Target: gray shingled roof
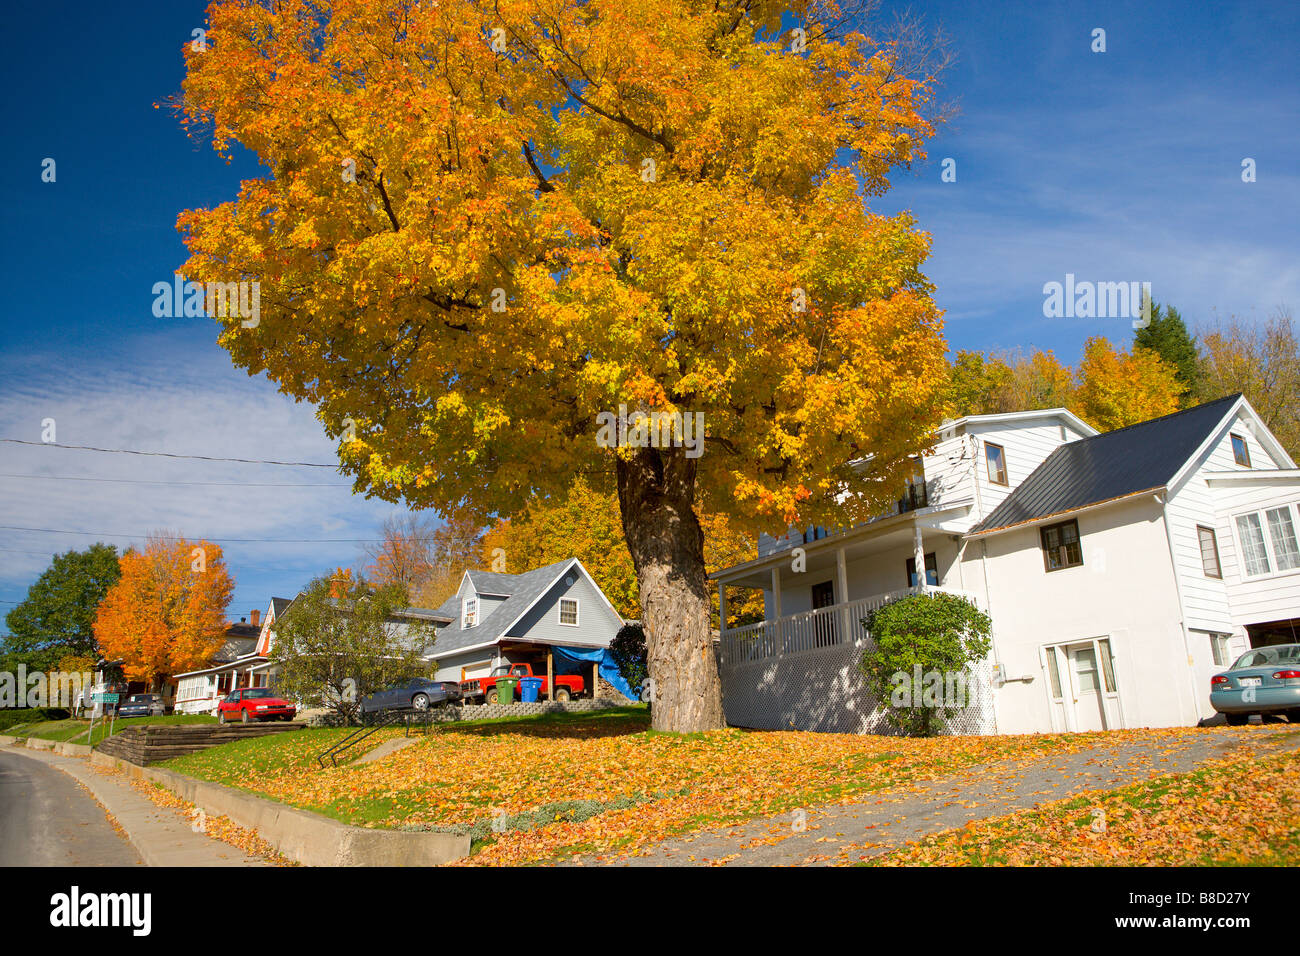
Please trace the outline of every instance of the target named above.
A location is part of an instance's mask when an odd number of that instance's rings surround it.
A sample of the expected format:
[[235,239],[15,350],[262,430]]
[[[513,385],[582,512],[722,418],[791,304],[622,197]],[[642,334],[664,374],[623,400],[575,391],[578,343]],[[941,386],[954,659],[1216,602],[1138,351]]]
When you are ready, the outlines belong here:
[[1241,396],[1236,394],[1183,411],[1062,445],[1053,452],[971,533],[976,534],[1000,529],[1151,490],[1163,488],[1188,461]]
[[474,587],[480,593],[508,596],[491,608],[478,625],[467,630],[462,628],[459,595],[454,595],[432,613],[450,620],[450,624],[439,628],[434,650],[435,656],[449,654],[466,647],[494,642],[503,636],[509,625],[550,588],[563,572],[575,559],[571,558],[518,574],[506,574],[472,570],[467,572]]

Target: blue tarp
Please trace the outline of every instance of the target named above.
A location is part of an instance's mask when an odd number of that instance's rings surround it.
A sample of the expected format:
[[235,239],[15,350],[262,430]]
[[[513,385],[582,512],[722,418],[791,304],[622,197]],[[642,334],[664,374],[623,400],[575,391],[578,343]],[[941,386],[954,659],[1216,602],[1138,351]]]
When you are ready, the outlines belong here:
[[639,700],[639,693],[635,692],[623,677],[608,648],[594,648],[560,647],[552,647],[554,654],[554,662],[558,673],[572,672],[577,669],[576,665],[581,662],[598,662],[599,675],[629,700],[635,702]]

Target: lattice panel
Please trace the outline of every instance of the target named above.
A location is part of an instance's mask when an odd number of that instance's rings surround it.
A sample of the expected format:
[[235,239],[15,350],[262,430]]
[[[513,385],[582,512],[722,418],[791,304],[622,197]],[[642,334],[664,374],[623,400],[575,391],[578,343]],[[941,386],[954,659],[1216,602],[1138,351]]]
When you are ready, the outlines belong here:
[[[759,729],[888,734],[896,733],[881,714],[878,701],[868,690],[858,666],[865,644],[841,644],[744,663],[719,663],[725,715],[729,725]],[[958,736],[996,733],[991,688],[991,665],[986,661],[977,666],[972,683],[975,701],[970,708],[950,714],[947,731]]]

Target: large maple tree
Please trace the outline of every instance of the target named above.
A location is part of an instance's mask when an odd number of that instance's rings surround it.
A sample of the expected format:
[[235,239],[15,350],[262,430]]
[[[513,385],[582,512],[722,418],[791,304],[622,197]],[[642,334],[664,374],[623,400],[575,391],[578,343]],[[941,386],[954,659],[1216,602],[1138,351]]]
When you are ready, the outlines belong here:
[[[867,200],[886,191],[891,170],[921,158],[933,98],[930,78],[900,64],[898,47],[871,41],[834,3],[694,0],[281,0],[211,4],[205,43],[190,46],[179,115],[223,152],[238,144],[256,154],[270,174],[243,183],[237,200],[179,216],[191,254],[182,271],[196,281],[260,281],[260,320],[222,317],[221,342],[240,366],[315,404],[358,491],[482,522],[567,490],[576,475],[616,490],[647,629],[656,729],[697,731],[724,724],[711,638],[700,509],[754,530],[820,520],[835,525],[865,519],[891,499],[941,413],[945,342],[922,265],[929,244],[910,216],[873,214]],[[596,415],[619,410],[704,413],[703,455],[679,447],[602,447]]]

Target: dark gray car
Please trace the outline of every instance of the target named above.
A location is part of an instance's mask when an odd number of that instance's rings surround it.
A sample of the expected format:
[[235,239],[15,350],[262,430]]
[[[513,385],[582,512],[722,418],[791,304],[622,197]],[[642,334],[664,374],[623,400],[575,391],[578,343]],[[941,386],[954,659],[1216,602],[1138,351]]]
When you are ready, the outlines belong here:
[[158,716],[163,716],[166,712],[166,706],[161,695],[157,694],[135,694],[126,698],[118,707],[116,716],[120,718]]
[[425,678],[415,678],[370,695],[362,699],[360,707],[362,713],[372,713],[388,710],[423,710],[461,700],[460,686],[456,682],[438,681]]

